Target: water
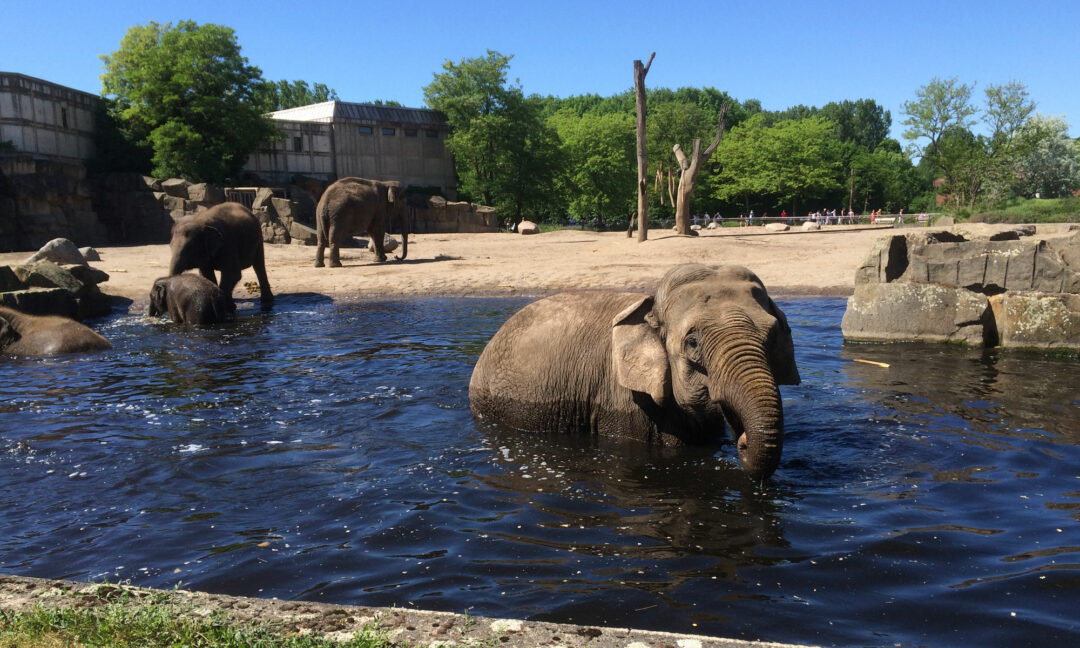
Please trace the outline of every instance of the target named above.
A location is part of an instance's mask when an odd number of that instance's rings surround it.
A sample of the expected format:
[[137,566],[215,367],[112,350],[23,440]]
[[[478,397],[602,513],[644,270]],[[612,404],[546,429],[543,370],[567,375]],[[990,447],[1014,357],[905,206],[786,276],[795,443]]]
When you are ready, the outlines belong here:
[[[787,432],[782,465],[763,492],[743,477],[731,448],[663,453],[477,428],[467,409],[471,367],[489,337],[526,299],[371,301],[337,304],[316,295],[281,296],[271,314],[241,302],[242,320],[233,327],[188,331],[135,316],[115,317],[98,326],[116,347],[105,354],[0,362],[0,572],[43,577],[130,581],[136,585],[366,605],[383,605],[832,645],[1022,646],[1080,641],[1080,365],[1075,358],[914,345],[843,345],[839,330],[843,299],[779,300],[792,325],[803,385],[783,388]],[[857,358],[889,363],[888,369],[852,361]]]

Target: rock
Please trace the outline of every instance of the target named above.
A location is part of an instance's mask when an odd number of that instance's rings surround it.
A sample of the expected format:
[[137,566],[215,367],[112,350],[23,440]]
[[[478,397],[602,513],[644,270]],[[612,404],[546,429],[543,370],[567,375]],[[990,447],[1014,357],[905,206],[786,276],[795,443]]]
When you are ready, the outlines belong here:
[[189,199],[188,188],[191,184],[186,180],[178,178],[171,178],[161,181],[161,191],[171,196],[185,200]]
[[148,176],[143,176],[143,181],[145,185],[150,191],[155,192],[163,192],[161,181],[160,179],[156,179]]
[[312,246],[317,244],[317,234],[315,230],[305,225],[294,220],[289,226],[288,230],[293,243]]
[[991,336],[994,327],[992,314],[987,296],[963,289],[949,288],[928,284],[894,283],[859,284],[849,300],[840,326],[845,339],[860,341],[913,341],[918,340],[944,342],[948,341],[982,345],[986,334],[984,328],[989,322]]
[[990,240],[998,232],[977,228],[966,232],[980,235],[972,241],[950,232],[920,233],[881,237],[857,270],[855,295],[849,300],[842,327],[846,339],[857,340],[918,339],[932,341],[962,341],[987,345],[1080,349],[1080,234],[1046,240],[1021,239],[1014,229],[1010,240]]
[[718,225],[714,222],[710,222],[705,228],[711,230],[719,228],[718,227]]
[[803,231],[816,231],[822,229],[819,223],[812,221],[805,221],[801,227]]
[[6,306],[17,309],[25,313],[37,315],[57,315],[77,319],[79,314],[79,306],[74,296],[69,292],[61,288],[32,288],[23,290],[7,292],[0,292],[0,305]]
[[91,247],[85,247],[83,248],[79,248],[79,251],[85,261],[89,262],[90,261],[98,262],[101,261],[101,257],[95,248]]
[[294,212],[297,205],[287,198],[274,198],[270,201],[276,214],[281,221],[286,224],[290,223],[295,219]]
[[107,282],[110,277],[106,272],[88,265],[65,265],[60,267],[68,272],[84,285],[90,284],[95,285]]
[[775,231],[780,232],[789,231],[790,227],[784,223],[769,223],[765,225],[765,229],[771,231]]
[[36,253],[24,262],[26,264],[33,264],[42,261],[49,261],[60,264],[74,263],[79,264],[86,264],[86,261],[76,245],[71,241],[65,238],[57,238],[48,242]]
[[273,191],[267,187],[261,187],[257,189],[256,194],[251,207],[252,211],[259,210],[269,211],[274,208],[272,203],[274,196]]
[[0,266],[0,292],[5,292],[24,289],[29,286],[19,278],[10,266]]
[[[398,240],[388,234],[385,234],[383,243],[384,253],[388,254],[395,251],[400,245]],[[368,244],[367,248],[373,257],[376,254],[374,245]]]
[[276,244],[287,244],[291,242],[291,236],[289,231],[274,213],[263,210],[254,210],[254,215],[260,220],[264,242]]
[[517,227],[517,231],[521,234],[525,235],[538,234],[540,230],[537,224],[528,220],[522,220]]
[[692,225],[691,226],[691,230],[697,232],[699,232],[702,228],[700,225],[694,224]]
[[1007,347],[1019,347],[1045,349],[1066,349],[1080,351],[1080,294],[1059,294],[1007,292],[990,298],[1000,345]]
[[53,262],[45,261],[38,263],[11,267],[21,282],[31,287],[48,288],[61,288],[77,296],[85,290],[85,285],[68,271]]
[[205,183],[192,184],[188,188],[188,199],[196,203],[207,206],[211,206],[225,202],[224,188],[213,184]]

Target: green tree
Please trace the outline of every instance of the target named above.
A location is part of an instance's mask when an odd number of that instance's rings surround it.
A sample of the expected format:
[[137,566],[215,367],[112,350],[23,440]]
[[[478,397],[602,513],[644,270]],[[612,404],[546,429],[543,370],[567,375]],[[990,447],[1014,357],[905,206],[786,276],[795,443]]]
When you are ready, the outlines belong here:
[[151,149],[154,175],[184,177],[192,180],[219,182],[238,173],[253,150],[276,135],[276,130],[264,116],[255,100],[256,89],[261,79],[261,72],[241,55],[233,30],[224,26],[183,21],[175,25],[154,23],[130,28],[121,42],[119,50],[104,56],[103,95],[111,104],[124,133],[136,143],[146,143]]
[[298,80],[290,82],[286,80],[277,81],[262,81],[255,86],[255,100],[261,111],[265,113],[280,110],[340,99],[336,91],[321,83],[310,85],[306,81]]
[[564,172],[560,178],[558,194],[567,199],[567,207],[571,215],[580,219],[589,219],[596,216],[609,223],[621,222],[636,208],[636,180],[635,120],[631,115],[623,113],[589,113],[579,116],[571,109],[563,109],[548,118],[548,124],[558,133],[564,156]]
[[488,50],[486,57],[444,62],[443,69],[424,90],[427,106],[445,113],[452,132],[445,143],[454,156],[459,180],[458,190],[465,196],[475,197],[519,218],[526,214],[541,215],[548,209],[557,170],[558,139],[542,120],[544,101],[537,97],[525,97],[520,86],[507,84],[506,74],[512,57]]
[[1034,144],[1017,161],[1014,168],[1013,192],[1019,196],[1029,198],[1056,198],[1067,197],[1080,187],[1080,140],[1074,140],[1068,136],[1068,125],[1064,118],[1036,115],[1024,125],[1021,136]]
[[[903,133],[905,139],[912,140],[915,152],[921,156],[929,152],[934,155],[934,149],[947,129],[954,125],[963,128],[970,128],[974,123],[973,117],[979,111],[970,103],[973,87],[960,83],[956,77],[946,80],[935,78],[925,86],[920,87],[915,100],[902,103],[903,111],[907,118],[901,123],[909,128]],[[928,144],[922,147],[913,143],[920,138],[928,139]]]

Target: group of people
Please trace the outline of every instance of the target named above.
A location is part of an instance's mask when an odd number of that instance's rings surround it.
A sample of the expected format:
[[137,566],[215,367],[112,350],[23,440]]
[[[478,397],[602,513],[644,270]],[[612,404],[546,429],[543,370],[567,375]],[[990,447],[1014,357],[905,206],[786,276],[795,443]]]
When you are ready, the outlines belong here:
[[808,215],[808,220],[822,224],[855,224],[855,215],[853,210],[849,209],[846,215],[842,210],[830,209],[832,210],[819,210],[812,212]]

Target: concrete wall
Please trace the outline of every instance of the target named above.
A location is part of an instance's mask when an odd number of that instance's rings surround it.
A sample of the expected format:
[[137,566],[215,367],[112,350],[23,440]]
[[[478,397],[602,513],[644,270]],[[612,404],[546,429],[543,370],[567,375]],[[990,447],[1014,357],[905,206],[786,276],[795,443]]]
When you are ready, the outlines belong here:
[[8,141],[13,144],[16,152],[68,163],[79,163],[93,156],[94,107],[98,98],[94,95],[19,74],[0,72],[0,142]]
[[268,182],[281,183],[288,183],[294,175],[299,174],[307,176],[328,179],[334,174],[333,141],[332,124],[306,122],[278,121],[276,125],[283,132],[283,137],[275,142],[272,147],[257,150],[249,159],[243,170],[253,172]]

